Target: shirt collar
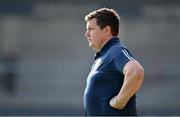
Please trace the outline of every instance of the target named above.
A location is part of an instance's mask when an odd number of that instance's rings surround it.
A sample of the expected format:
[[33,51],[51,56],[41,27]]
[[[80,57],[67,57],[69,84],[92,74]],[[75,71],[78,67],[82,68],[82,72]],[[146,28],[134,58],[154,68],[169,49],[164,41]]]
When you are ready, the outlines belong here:
[[95,60],[106,53],[109,48],[113,45],[118,42],[120,42],[120,41],[118,37],[114,37],[112,38],[104,45],[100,51],[96,52],[95,56]]

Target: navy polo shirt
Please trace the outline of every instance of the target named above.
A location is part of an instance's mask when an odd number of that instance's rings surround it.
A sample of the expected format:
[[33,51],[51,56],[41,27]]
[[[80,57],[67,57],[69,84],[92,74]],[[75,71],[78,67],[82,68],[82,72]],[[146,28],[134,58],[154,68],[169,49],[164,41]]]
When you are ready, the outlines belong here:
[[84,104],[85,114],[88,116],[97,116],[101,115],[102,116],[109,115],[113,116],[114,115],[136,115],[136,112],[135,95],[131,97],[125,108],[121,110],[112,108],[109,104],[110,99],[119,93],[123,83],[124,77],[123,73],[123,69],[125,65],[128,61],[133,60],[133,58],[129,51],[123,46],[119,40],[119,38],[113,38],[108,41],[100,51],[96,53],[95,60],[93,64],[90,72],[88,76],[87,81],[86,88],[84,94]]

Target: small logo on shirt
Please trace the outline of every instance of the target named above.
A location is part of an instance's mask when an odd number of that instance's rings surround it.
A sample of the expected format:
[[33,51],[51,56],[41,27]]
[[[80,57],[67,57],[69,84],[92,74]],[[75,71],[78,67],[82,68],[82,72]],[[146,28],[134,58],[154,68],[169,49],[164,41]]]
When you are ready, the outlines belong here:
[[92,68],[93,72],[94,70],[95,72],[102,63],[102,59],[100,58],[96,60],[93,65]]

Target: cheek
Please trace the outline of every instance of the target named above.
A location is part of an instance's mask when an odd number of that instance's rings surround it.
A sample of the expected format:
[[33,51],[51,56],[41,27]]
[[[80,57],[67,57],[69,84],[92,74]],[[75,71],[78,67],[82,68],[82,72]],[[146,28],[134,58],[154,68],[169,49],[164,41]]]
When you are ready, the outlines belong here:
[[94,32],[91,34],[92,38],[99,38],[100,37],[100,33],[96,32]]
[[94,43],[98,43],[98,39],[99,39],[98,35],[94,34],[92,34],[91,41]]

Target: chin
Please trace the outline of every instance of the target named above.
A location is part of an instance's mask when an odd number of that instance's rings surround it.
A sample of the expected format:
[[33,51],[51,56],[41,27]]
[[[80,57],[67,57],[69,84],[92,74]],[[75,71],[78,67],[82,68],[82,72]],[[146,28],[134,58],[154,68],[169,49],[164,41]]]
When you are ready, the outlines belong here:
[[94,48],[92,44],[89,43],[89,47],[93,49]]
[[92,50],[97,51],[97,50],[93,45],[89,45],[89,46]]
[[93,48],[92,47],[92,44],[90,43],[89,42],[89,47]]

